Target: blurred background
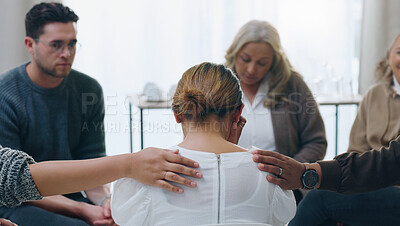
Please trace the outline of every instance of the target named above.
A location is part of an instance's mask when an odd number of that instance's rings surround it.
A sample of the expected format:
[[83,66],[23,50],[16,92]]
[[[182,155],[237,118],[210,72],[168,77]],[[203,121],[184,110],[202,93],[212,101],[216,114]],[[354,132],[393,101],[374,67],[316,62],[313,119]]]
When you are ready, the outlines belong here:
[[[132,141],[134,151],[140,150],[140,117],[138,108],[132,105],[131,124],[129,106],[131,96],[142,93],[145,85],[150,82],[154,83],[163,93],[162,99],[169,98],[168,92],[178,81],[184,71],[194,65],[205,61],[224,63],[224,55],[239,28],[249,20],[256,19],[269,21],[278,29],[283,46],[293,67],[300,72],[318,100],[327,100],[337,98],[351,98],[363,93],[375,82],[374,70],[378,60],[385,56],[388,45],[394,36],[400,32],[400,1],[394,0],[140,0],[66,0],[58,1],[70,7],[80,18],[78,22],[78,41],[83,45],[76,56],[73,68],[83,72],[97,79],[104,89],[106,109],[105,127],[107,151],[108,155],[130,152]],[[25,36],[24,25],[24,16],[33,5],[42,1],[24,0],[0,0],[0,73],[30,60],[23,42]],[[357,105],[338,105],[338,112],[335,105],[321,105],[320,109],[325,123],[328,140],[328,151],[325,159],[332,159],[336,153],[341,153],[347,150],[349,133],[357,110]],[[144,146],[168,147],[177,144],[182,138],[180,126],[176,124],[170,109],[143,109]],[[336,113],[338,120],[336,133]]]

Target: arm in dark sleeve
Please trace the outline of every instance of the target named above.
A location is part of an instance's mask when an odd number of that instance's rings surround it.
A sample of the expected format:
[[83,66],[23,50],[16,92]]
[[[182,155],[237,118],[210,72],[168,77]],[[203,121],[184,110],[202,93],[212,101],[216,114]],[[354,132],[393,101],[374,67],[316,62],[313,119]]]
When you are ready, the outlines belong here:
[[299,79],[297,82],[299,87],[299,93],[294,95],[299,95],[300,101],[299,103],[298,116],[299,131],[300,149],[293,157],[296,160],[300,162],[315,162],[323,159],[326,153],[327,142],[325,133],[325,129],[323,121],[319,111],[318,106],[311,92],[307,86],[304,81]]
[[28,155],[22,151],[18,151],[7,148],[2,148],[0,145],[0,205],[11,207],[19,205],[24,202],[43,199],[36,187],[29,170],[29,164],[35,163],[33,159]]
[[7,147],[18,150],[22,149],[21,148],[21,141],[20,137],[21,131],[21,126],[25,120],[21,115],[23,110],[22,107],[18,108],[17,106],[23,105],[18,103],[20,102],[14,98],[10,95],[6,95],[2,93],[0,97],[0,144]]
[[86,109],[81,109],[85,116],[84,119],[79,146],[74,152],[73,159],[87,159],[101,157],[105,157],[105,139],[104,124],[105,110],[103,93],[99,84],[97,91],[92,93],[84,93],[82,96],[82,101],[88,101],[94,104],[89,104]]
[[338,155],[334,160],[317,162],[320,164],[322,172],[321,183],[320,189],[330,190],[342,193],[357,193],[370,191],[394,185],[400,185],[400,136],[395,140],[390,142],[388,149],[383,147],[379,150],[373,150],[360,154],[355,152]]

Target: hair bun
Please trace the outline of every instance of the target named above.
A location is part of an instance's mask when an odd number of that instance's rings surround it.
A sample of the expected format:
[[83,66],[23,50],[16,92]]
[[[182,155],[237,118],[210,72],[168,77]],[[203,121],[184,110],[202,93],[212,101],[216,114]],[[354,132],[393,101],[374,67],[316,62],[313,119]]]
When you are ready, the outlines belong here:
[[206,112],[206,98],[203,92],[197,90],[191,89],[187,90],[184,90],[181,94],[179,99],[181,99],[181,105],[180,103],[181,108],[180,110],[185,113],[186,117],[193,119],[203,118],[205,116]]
[[225,116],[226,113],[238,109],[241,105],[241,92],[238,79],[233,74],[231,70],[222,65],[219,65],[206,62],[189,68],[183,75],[177,86],[172,103],[174,113],[178,115],[183,115],[186,119],[196,121],[204,121],[209,114],[214,114],[221,118]]
[[199,91],[195,90],[186,90],[188,91],[184,92],[184,100],[186,101],[203,102],[205,99],[205,97],[203,93]]

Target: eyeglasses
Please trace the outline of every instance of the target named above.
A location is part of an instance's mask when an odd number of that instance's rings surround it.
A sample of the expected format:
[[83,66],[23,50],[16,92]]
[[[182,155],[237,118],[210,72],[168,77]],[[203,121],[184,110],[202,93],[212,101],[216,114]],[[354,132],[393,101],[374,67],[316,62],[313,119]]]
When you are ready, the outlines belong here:
[[70,54],[73,54],[79,51],[81,44],[76,41],[77,40],[69,42],[71,43],[65,44],[61,41],[46,42],[42,41],[39,39],[34,39],[34,40],[43,44],[49,47],[53,53],[55,53],[59,54],[63,52],[66,45]]

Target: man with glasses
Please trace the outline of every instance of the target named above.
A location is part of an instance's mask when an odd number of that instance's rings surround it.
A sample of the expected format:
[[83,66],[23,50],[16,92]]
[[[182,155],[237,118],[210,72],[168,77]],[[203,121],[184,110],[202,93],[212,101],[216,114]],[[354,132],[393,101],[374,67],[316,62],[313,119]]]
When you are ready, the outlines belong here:
[[[92,78],[71,68],[78,47],[76,25],[78,17],[73,11],[59,3],[41,3],[34,6],[26,15],[25,23],[26,29],[25,45],[28,51],[32,56],[32,61],[24,64],[0,75],[0,142],[2,146],[25,151],[37,161],[83,159],[95,158],[105,156],[105,146],[103,125],[104,115],[104,103],[102,89],[98,82]],[[19,225],[85,225],[89,224],[114,225],[110,210],[109,187],[104,185],[85,191],[87,197],[83,197],[81,193],[70,194],[66,197],[62,196],[47,197],[40,201],[31,202],[16,208],[0,207],[0,217],[8,218]],[[194,176],[195,171],[186,167],[174,165],[177,163],[185,164],[182,158],[176,161],[169,158],[175,154],[162,150],[153,149],[161,156],[143,168],[151,174],[161,175],[159,181],[153,185],[161,187],[171,191],[182,192],[181,188],[169,184],[166,180],[188,185],[191,181],[176,175],[178,173]]]

